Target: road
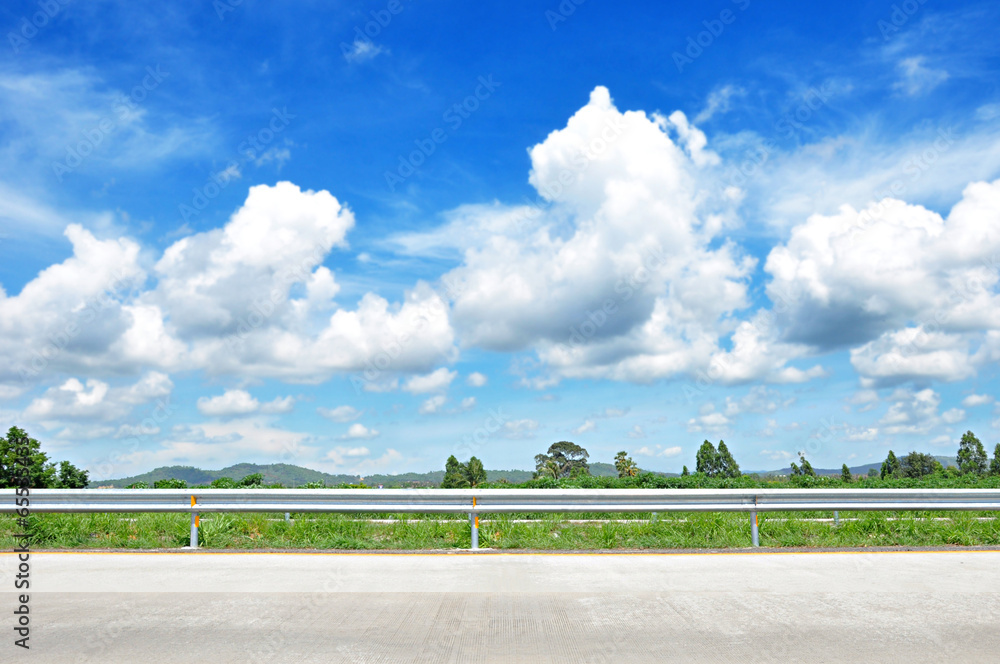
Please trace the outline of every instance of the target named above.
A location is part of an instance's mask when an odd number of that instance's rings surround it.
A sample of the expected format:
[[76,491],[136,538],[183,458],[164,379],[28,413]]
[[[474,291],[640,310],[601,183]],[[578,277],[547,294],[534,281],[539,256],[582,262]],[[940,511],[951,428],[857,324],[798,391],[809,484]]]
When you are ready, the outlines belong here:
[[365,554],[331,553],[304,554],[174,553],[33,553],[31,557],[31,649],[28,653],[12,645],[15,555],[0,554],[0,615],[6,615],[0,652],[2,662],[267,662],[791,662],[996,662],[1000,641],[1000,551],[953,552],[661,554]]

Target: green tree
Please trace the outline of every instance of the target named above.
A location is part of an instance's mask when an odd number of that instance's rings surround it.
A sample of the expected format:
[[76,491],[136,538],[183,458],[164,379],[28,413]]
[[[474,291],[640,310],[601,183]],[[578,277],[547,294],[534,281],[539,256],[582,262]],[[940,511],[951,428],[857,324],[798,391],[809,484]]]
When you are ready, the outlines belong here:
[[724,442],[720,440],[717,455],[717,472],[718,476],[729,478],[737,478],[741,476],[741,472],[737,463],[729,451]]
[[893,451],[890,450],[885,461],[882,463],[880,475],[881,479],[890,479],[899,477],[901,473],[901,465]]
[[815,471],[808,460],[804,458],[804,454],[800,451],[799,456],[801,466],[800,475],[805,476],[816,477]]
[[879,477],[879,472],[876,468],[872,467],[873,468],[869,468],[868,475],[869,478],[875,478]]
[[929,454],[925,454],[912,451],[900,462],[901,472],[902,476],[908,478],[919,478],[931,474],[935,471],[936,460]]
[[262,473],[253,473],[245,476],[238,482],[239,486],[244,488],[254,486],[263,485],[264,479]]
[[61,461],[59,464],[58,477],[56,481],[56,487],[69,489],[86,488],[89,482],[89,475],[88,471],[79,469],[68,461]]
[[802,472],[798,465],[794,462],[790,462],[790,472],[791,476],[801,476]]
[[39,441],[31,437],[22,429],[12,426],[5,437],[0,439],[0,488],[10,488],[21,486],[23,471],[27,470],[29,488],[42,488],[55,487],[57,480],[55,464],[49,463],[49,457],[42,451]]
[[634,461],[628,456],[626,451],[620,451],[615,458],[615,465],[619,478],[632,477],[636,476],[638,472],[638,468]]
[[957,459],[960,471],[964,474],[975,474],[980,475],[985,473],[987,469],[987,456],[984,448],[982,444],[979,440],[971,431],[967,431],[961,438]]
[[850,469],[846,463],[842,465],[841,476],[841,480],[848,483],[853,481],[853,476]]
[[536,474],[541,474],[542,470],[546,468],[549,461],[555,462],[559,470],[556,478],[578,476],[582,474],[589,474],[589,454],[586,449],[574,443],[567,441],[561,441],[551,445],[546,454],[540,454],[535,456],[536,468]]
[[995,475],[1000,475],[1000,443],[998,443],[995,448],[994,453],[994,457],[990,464],[990,474]]
[[130,489],[146,489],[150,488],[148,483],[143,481],[139,481],[128,485],[123,488]]
[[170,478],[155,481],[153,487],[156,489],[184,489],[188,487],[187,481],[179,479]]
[[705,474],[706,476],[713,477],[717,474],[719,466],[719,455],[715,447],[706,439],[696,453],[696,472]]
[[487,481],[487,474],[481,461],[473,455],[465,466],[465,477],[470,487],[474,487]]
[[441,488],[465,488],[469,486],[465,468],[457,459],[453,454],[446,460],[445,471],[445,475],[441,484]]
[[682,471],[681,475],[682,477],[686,477],[690,475],[688,468],[685,464],[682,468]]
[[216,479],[211,482],[211,487],[215,488],[224,489],[231,489],[240,487],[236,481],[229,477],[224,476]]

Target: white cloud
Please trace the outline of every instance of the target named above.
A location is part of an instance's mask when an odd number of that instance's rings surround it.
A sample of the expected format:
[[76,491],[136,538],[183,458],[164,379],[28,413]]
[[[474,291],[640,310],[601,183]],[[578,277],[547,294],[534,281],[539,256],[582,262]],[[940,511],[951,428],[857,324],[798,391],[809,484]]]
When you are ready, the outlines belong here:
[[[756,262],[723,239],[717,209],[732,205],[727,201],[702,201],[699,164],[711,159],[700,146],[703,135],[676,114],[660,121],[642,112],[618,112],[605,88],[597,87],[584,107],[562,128],[529,150],[532,164],[529,180],[543,198],[544,207],[464,206],[444,229],[398,239],[412,252],[422,252],[446,239],[462,258],[462,265],[443,278],[453,298],[452,319],[466,344],[502,351],[534,349],[542,361],[542,370],[553,374],[529,381],[536,385],[554,384],[559,378],[602,378],[646,382],[705,368],[716,346],[720,320],[747,305],[746,281]],[[670,130],[683,134],[682,147],[670,140]]]
[[854,442],[861,441],[871,441],[876,439],[879,434],[879,429],[876,427],[868,427],[870,428],[848,429],[845,435],[846,440]]
[[421,394],[446,391],[454,379],[458,375],[456,371],[450,371],[446,368],[442,367],[426,375],[414,376],[408,379],[404,384],[403,389],[412,394]]
[[783,450],[765,450],[760,450],[759,454],[767,457],[772,460],[789,460],[795,458],[795,455],[790,452]]
[[596,424],[591,420],[585,420],[581,425],[571,430],[574,435],[578,435],[584,433],[596,430]]
[[461,406],[462,410],[469,410],[475,407],[477,402],[476,397],[467,397],[462,399]]
[[636,424],[627,434],[629,438],[636,439],[641,439],[646,438],[646,433],[641,425]]
[[641,447],[632,453],[638,456],[662,457],[669,458],[680,455],[682,452],[682,448],[678,446],[664,448],[660,445],[656,445],[652,447],[646,446]]
[[317,408],[317,412],[322,416],[335,422],[345,423],[357,419],[363,415],[363,411],[356,409],[349,405],[344,405],[329,409],[322,407]]
[[481,387],[487,385],[488,379],[484,374],[477,372],[472,372],[467,378],[466,382],[468,386],[475,387]]
[[734,417],[744,413],[750,413],[767,414],[772,413],[782,407],[788,407],[795,402],[795,398],[783,399],[781,393],[776,390],[769,389],[765,386],[755,386],[745,395],[737,400],[730,396],[726,396],[725,416]]
[[705,108],[694,118],[694,122],[699,124],[707,121],[718,113],[726,113],[730,108],[730,99],[738,97],[742,97],[746,95],[746,90],[738,86],[728,84],[722,87],[712,90],[707,99]]
[[994,400],[994,397],[990,395],[986,395],[970,394],[962,400],[962,405],[966,407],[974,407],[991,404]]
[[198,411],[207,416],[227,417],[254,414],[258,412],[266,414],[286,413],[292,411],[294,404],[294,398],[290,396],[275,398],[273,401],[261,404],[257,399],[243,389],[226,390],[222,395],[211,397],[202,397],[197,400]]
[[966,415],[965,410],[957,408],[953,408],[946,411],[941,415],[941,419],[948,424],[956,424],[964,420]]
[[439,412],[448,399],[443,395],[436,395],[424,401],[418,409],[419,414],[433,414]]
[[714,411],[714,406],[710,403],[706,403],[700,410],[700,414],[698,417],[689,419],[687,426],[688,431],[694,433],[704,432],[709,433],[723,433],[727,431],[731,420],[722,413]]
[[167,375],[157,372],[149,372],[133,385],[111,388],[108,383],[95,379],[87,379],[84,384],[75,378],[70,378],[57,387],[48,388],[43,395],[32,400],[24,411],[24,416],[32,420],[56,423],[66,420],[79,420],[108,421],[126,417],[135,406],[168,397],[172,392],[173,384]]
[[942,422],[942,417],[937,413],[942,399],[934,390],[928,388],[917,392],[903,389],[898,391],[893,397],[895,401],[880,421],[885,432],[891,434],[926,434]]
[[913,56],[901,60],[898,64],[901,78],[893,85],[893,89],[902,90],[906,95],[914,96],[932,90],[950,77],[946,70],[932,68],[925,65],[926,60],[925,56]]
[[353,43],[347,48],[342,47],[344,57],[349,63],[370,61],[382,53],[388,53],[388,50],[376,44],[371,40],[355,39]]
[[1000,202],[1000,182],[970,184],[946,219],[922,207],[887,198],[859,212],[846,205],[834,216],[814,215],[792,230],[789,241],[771,251],[764,269],[774,277],[766,288],[771,300],[782,305],[781,322],[786,340],[821,350],[851,347],[851,362],[870,388],[910,380],[959,380],[974,375],[978,365],[992,359],[989,334],[1000,329],[1000,300],[996,292],[998,277],[995,261],[1000,250],[1000,228],[989,222]]
[[379,431],[374,429],[370,429],[359,423],[354,423],[349,428],[346,434],[340,437],[343,439],[373,439],[380,435]]
[[508,421],[503,424],[502,434],[505,438],[514,439],[526,439],[535,437],[535,433],[539,427],[539,423],[531,419],[523,419],[519,420]]
[[338,446],[326,452],[325,459],[330,461],[339,466],[341,466],[348,462],[348,459],[355,459],[370,456],[370,450],[365,446],[353,447],[348,447]]

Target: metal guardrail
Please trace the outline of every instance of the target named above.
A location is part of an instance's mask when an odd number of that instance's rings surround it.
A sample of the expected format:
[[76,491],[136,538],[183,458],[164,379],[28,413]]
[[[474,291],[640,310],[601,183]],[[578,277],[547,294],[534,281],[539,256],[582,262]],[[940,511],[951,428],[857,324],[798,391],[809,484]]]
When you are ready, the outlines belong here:
[[[31,513],[191,513],[191,546],[197,549],[200,514],[217,512],[259,512],[432,513],[468,513],[472,527],[472,549],[478,549],[478,514],[485,513],[675,512],[749,512],[753,546],[759,546],[757,513],[780,511],[856,511],[959,510],[1000,511],[1000,489],[431,489],[32,489],[28,508]],[[1,491],[0,513],[17,512],[14,489]]]

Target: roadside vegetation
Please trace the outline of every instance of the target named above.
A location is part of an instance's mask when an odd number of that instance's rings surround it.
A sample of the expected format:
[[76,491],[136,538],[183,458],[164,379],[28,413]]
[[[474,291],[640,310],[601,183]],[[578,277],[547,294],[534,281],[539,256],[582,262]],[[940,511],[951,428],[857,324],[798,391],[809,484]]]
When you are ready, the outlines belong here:
[[[443,488],[637,488],[685,489],[712,488],[1000,488],[1000,444],[991,461],[976,436],[968,431],[961,439],[955,465],[946,468],[931,455],[914,452],[898,458],[891,450],[879,469],[874,468],[866,475],[853,475],[845,463],[838,475],[819,475],[803,454],[786,475],[745,475],[724,442],[703,442],[697,453],[694,474],[685,468],[680,476],[641,471],[624,450],[613,460],[618,476],[594,476],[589,473],[588,451],[572,442],[559,441],[537,456],[534,478],[517,484],[506,480],[488,482],[482,462],[474,457],[464,464],[453,456],[446,461]],[[541,514],[481,515],[480,544],[482,548],[548,550],[691,549],[743,548],[751,544],[747,514],[715,513],[573,514]],[[253,514],[210,514],[201,516],[200,545],[220,549],[448,550],[470,548],[470,523],[465,515],[319,514]],[[842,512],[837,524],[830,512],[760,513],[759,520],[762,547],[835,547],[1000,545],[1000,520],[995,512]],[[0,516],[0,547],[13,547],[15,534],[27,532],[35,549],[166,549],[187,546],[190,530],[188,514],[31,514],[23,529],[12,514]],[[132,484],[130,488],[279,488],[281,484],[265,484],[260,472],[238,478],[221,477],[197,487],[177,478]],[[61,475],[31,439],[46,486],[66,486],[82,482],[74,467]],[[340,484],[330,487],[319,481],[298,488],[369,488],[362,484]],[[23,431],[14,429],[0,443],[0,461],[8,441],[28,437]],[[70,480],[60,485],[63,474]]]

